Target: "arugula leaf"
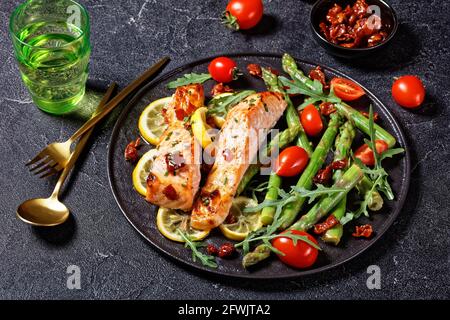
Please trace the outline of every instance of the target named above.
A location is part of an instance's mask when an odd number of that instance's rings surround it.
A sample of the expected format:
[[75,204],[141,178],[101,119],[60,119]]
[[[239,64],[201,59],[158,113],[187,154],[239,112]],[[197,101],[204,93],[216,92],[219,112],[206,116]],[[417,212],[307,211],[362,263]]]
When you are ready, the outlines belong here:
[[380,157],[380,161],[385,159],[386,158],[392,158],[394,155],[399,154],[404,152],[406,150],[403,148],[392,148],[394,149],[390,149],[382,153]]
[[303,110],[305,107],[311,104],[313,104],[321,100],[317,99],[317,98],[308,97],[310,98],[306,98],[303,103],[298,106],[297,109],[299,111]]
[[203,253],[198,250],[199,247],[203,247],[205,245],[201,242],[193,242],[186,233],[185,233],[181,230],[179,229],[177,230],[180,235],[185,241],[185,248],[190,248],[192,252],[192,258],[194,262],[196,262],[198,258],[202,264],[209,267],[213,268],[217,268],[217,264],[214,256],[208,255]]
[[210,115],[216,114],[218,115],[225,116],[229,110],[248,96],[257,92],[250,90],[245,90],[243,91],[237,92],[230,95],[225,96],[213,99],[209,102],[207,114]]
[[309,197],[308,204],[310,204],[315,201],[317,197],[324,195],[332,195],[332,194],[345,191],[345,189],[341,188],[333,187],[327,188],[320,184],[318,184],[316,189],[312,190],[308,190],[304,188],[292,187],[292,190],[296,192],[299,196],[300,197],[304,198]]
[[291,191],[289,193],[285,191],[281,188],[278,188],[278,194],[280,198],[276,200],[265,200],[261,203],[254,207],[250,207],[244,208],[244,212],[257,212],[261,210],[266,207],[276,207],[281,209],[287,204],[295,201],[299,198],[309,198],[308,204],[312,203],[318,197],[324,195],[329,195],[340,192],[345,191],[343,188],[332,187],[328,188],[323,186],[319,184],[316,189],[310,190],[303,188],[299,188],[295,186],[291,187]]
[[331,92],[328,95],[323,93],[322,86],[319,81],[314,81],[312,85],[308,85],[304,83],[297,80],[291,80],[281,75],[278,79],[279,79],[282,85],[287,88],[286,92],[289,94],[300,94],[305,95],[317,101],[324,101],[326,102],[337,103],[342,101]]
[[[275,212],[272,223],[268,226],[251,233],[241,242],[236,246],[242,246],[245,254],[249,252],[250,247],[250,243],[257,241],[261,241],[267,245],[273,251],[273,247],[269,244],[266,243],[277,236],[276,233],[284,221],[282,215],[281,217],[282,210],[287,204],[295,201],[300,197],[309,197],[309,203],[313,202],[318,197],[344,191],[344,189],[332,187],[327,188],[319,184],[316,190],[309,190],[302,188],[292,187],[290,192],[286,192],[282,188],[278,188],[279,199],[275,200],[265,200],[257,206],[253,207],[244,208],[243,212],[257,212],[268,206],[275,207]],[[294,241],[301,240],[307,242],[311,245],[308,241],[297,235],[293,234],[287,238],[290,238]]]
[[211,75],[208,73],[197,74],[195,73],[189,73],[191,74],[186,74],[182,77],[175,80],[169,83],[168,83],[167,87],[170,89],[174,89],[180,86],[197,83],[202,83],[210,79],[211,79]]
[[[277,249],[271,244],[271,240],[280,237],[280,234],[264,234],[259,236],[254,237],[248,240],[247,239],[235,245],[235,247],[243,247],[244,255],[249,252],[249,246],[251,242],[262,241],[270,250],[279,255],[285,255]],[[292,233],[292,230],[288,230],[288,231],[282,234],[281,236],[287,238],[292,240],[294,245],[297,245],[298,241],[302,241],[308,244],[314,248],[321,251],[322,249],[316,244],[310,240],[309,240],[307,236],[300,235]]]
[[354,161],[370,179],[373,184],[371,189],[365,193],[363,200],[359,202],[359,206],[357,210],[353,212],[347,212],[343,218],[341,218],[340,223],[344,225],[350,221],[358,218],[363,214],[369,216],[368,208],[373,199],[372,199],[374,191],[377,190],[383,193],[389,201],[394,199],[394,194],[388,180],[389,175],[383,167],[381,163],[383,159],[390,158],[395,155],[404,152],[404,148],[397,148],[388,150],[380,154],[376,151],[375,134],[375,129],[373,117],[373,110],[371,105],[369,111],[369,135],[370,139],[364,139],[365,142],[373,152],[375,161],[375,165],[374,168],[369,168],[359,159],[352,156]]

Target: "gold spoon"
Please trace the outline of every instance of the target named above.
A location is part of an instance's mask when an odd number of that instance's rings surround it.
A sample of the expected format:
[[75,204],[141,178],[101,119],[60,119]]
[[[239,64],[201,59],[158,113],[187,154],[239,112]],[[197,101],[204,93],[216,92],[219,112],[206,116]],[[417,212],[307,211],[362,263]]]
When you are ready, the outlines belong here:
[[[61,188],[68,174],[78,158],[93,130],[93,127],[83,135],[70,157],[66,167],[64,169],[57,182],[53,192],[49,198],[37,198],[28,200],[22,203],[17,209],[17,216],[24,222],[36,226],[55,226],[64,223],[69,216],[70,212],[68,208],[63,203],[59,201],[58,196]],[[93,117],[100,112],[109,100],[117,85],[116,83],[112,83],[99,104],[93,116]]]

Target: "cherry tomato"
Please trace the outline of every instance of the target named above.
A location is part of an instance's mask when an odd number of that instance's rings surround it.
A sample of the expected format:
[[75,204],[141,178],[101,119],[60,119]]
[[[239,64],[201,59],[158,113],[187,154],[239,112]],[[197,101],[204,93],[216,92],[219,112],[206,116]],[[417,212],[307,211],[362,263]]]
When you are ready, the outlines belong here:
[[311,136],[315,136],[319,134],[322,130],[323,128],[323,124],[321,116],[319,112],[313,104],[310,104],[303,109],[300,117],[301,123],[307,135]]
[[392,95],[395,101],[401,106],[407,108],[416,108],[420,106],[423,102],[425,97],[425,89],[420,79],[416,76],[411,75],[407,75],[401,77],[394,81],[392,88]]
[[333,89],[336,96],[345,101],[352,101],[357,99],[365,95],[364,91],[359,85],[352,81],[347,79],[341,78],[333,78],[331,81],[331,86]]
[[[367,144],[364,144],[358,148],[355,153],[355,157],[361,160],[365,165],[372,166],[375,164],[375,161],[373,152],[369,147]],[[387,143],[385,141],[381,140],[375,140],[375,146],[378,154],[382,154],[384,152],[389,148]]]
[[276,174],[280,176],[287,177],[295,176],[302,172],[305,168],[308,162],[309,158],[308,153],[302,148],[298,146],[292,146],[283,150],[279,155],[276,161],[274,170]]
[[[318,250],[309,244],[303,241],[298,240],[296,246],[291,239],[282,236],[283,232],[281,235],[273,240],[271,244],[285,255],[278,255],[279,259],[283,262],[290,266],[297,268],[307,268],[313,265],[317,259],[318,254]],[[293,230],[289,231],[296,235],[305,236],[312,242],[318,244],[315,238],[309,234],[302,231]]]
[[[233,17],[225,16],[225,24],[234,30],[244,29],[243,30],[252,28],[258,24],[261,19],[263,15],[263,4],[261,0],[231,0],[228,4],[225,11]],[[233,18],[236,18],[235,22]]]
[[211,61],[208,67],[208,70],[214,80],[220,83],[227,83],[232,81],[236,79],[237,69],[237,64],[232,59],[225,57],[218,57]]

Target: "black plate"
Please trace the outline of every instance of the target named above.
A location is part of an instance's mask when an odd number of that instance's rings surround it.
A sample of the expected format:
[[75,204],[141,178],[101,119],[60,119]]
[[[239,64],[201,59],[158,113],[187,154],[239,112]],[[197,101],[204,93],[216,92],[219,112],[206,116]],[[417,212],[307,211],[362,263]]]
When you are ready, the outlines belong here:
[[[207,58],[186,65],[171,71],[144,87],[130,102],[120,115],[113,130],[108,151],[108,173],[111,187],[116,200],[120,208],[128,220],[139,233],[153,245],[176,260],[200,270],[226,276],[244,278],[291,278],[320,272],[342,264],[359,255],[379,239],[393,222],[401,210],[408,190],[410,175],[410,167],[409,156],[404,136],[397,122],[387,108],[366,88],[362,86],[368,94],[352,106],[367,109],[370,103],[374,106],[374,110],[380,114],[382,120],[380,124],[392,134],[398,140],[398,145],[406,149],[405,154],[394,159],[387,159],[384,163],[390,175],[393,189],[397,199],[393,201],[385,201],[384,208],[369,219],[363,218],[357,223],[371,222],[375,231],[374,237],[369,240],[356,239],[351,236],[352,225],[346,225],[342,243],[337,247],[321,243],[322,251],[317,262],[310,270],[295,270],[285,265],[275,258],[268,259],[255,269],[248,271],[242,267],[240,258],[225,260],[218,259],[219,265],[217,269],[212,269],[193,262],[191,256],[191,252],[182,245],[166,239],[157,230],[155,221],[156,207],[148,203],[133,189],[131,177],[133,166],[125,162],[123,154],[125,146],[140,135],[137,126],[139,115],[150,102],[159,98],[171,95],[173,91],[166,88],[167,83],[187,73],[194,72],[207,72],[207,65],[212,58]],[[240,69],[244,71],[248,63],[255,63],[281,70],[281,56],[274,54],[226,54],[236,60]],[[245,75],[232,87],[239,88],[250,88],[264,92],[265,86],[261,80]],[[219,231],[214,230],[208,238],[208,242],[219,244],[225,241]],[[333,69],[324,67],[328,79],[335,76],[351,78]],[[298,65],[306,72],[317,65],[297,59]],[[213,82],[209,80],[205,85],[205,93],[209,92]],[[151,146],[144,146],[140,152],[145,152]],[[360,142],[355,141],[355,145]]]

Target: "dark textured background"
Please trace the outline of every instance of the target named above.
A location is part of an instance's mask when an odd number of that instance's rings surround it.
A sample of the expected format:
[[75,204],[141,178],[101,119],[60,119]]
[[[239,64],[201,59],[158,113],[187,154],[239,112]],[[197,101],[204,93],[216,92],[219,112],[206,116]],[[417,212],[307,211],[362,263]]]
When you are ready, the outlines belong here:
[[[401,122],[407,137],[412,158],[412,177],[410,190],[404,209],[396,222],[379,242],[357,259],[331,271],[293,281],[254,282],[205,277],[175,264],[142,240],[121,214],[111,193],[106,172],[106,152],[111,129],[117,114],[113,115],[97,132],[97,137],[81,160],[64,197],[74,216],[66,225],[55,229],[40,229],[27,226],[15,219],[15,207],[26,198],[50,194],[54,182],[37,180],[22,165],[47,143],[67,137],[85,120],[82,111],[63,117],[54,117],[40,112],[33,104],[19,77],[7,31],[7,21],[13,9],[20,1],[7,0],[0,3],[0,111],[0,213],[0,298],[142,298],[165,299],[187,298],[242,299],[331,299],[449,298],[449,242],[450,176],[448,172],[449,150],[449,32],[450,1],[389,1],[397,11],[400,21],[398,36],[393,44],[377,56],[356,61],[340,60],[327,55],[312,39],[308,23],[311,1],[287,0],[265,1],[266,16],[261,26],[252,32],[231,34],[221,26],[217,18],[227,1],[207,0],[198,1],[116,0],[81,1],[88,7],[91,18],[93,54],[91,59],[90,88],[104,89],[111,79],[125,85],[150,64],[163,55],[172,56],[172,62],[167,70],[195,59],[220,53],[245,51],[290,53],[296,56],[334,67],[353,76],[377,94]],[[412,112],[395,106],[389,94],[393,77],[410,73],[420,75],[427,88],[427,99],[422,109]],[[66,267],[73,263],[81,268],[82,290],[66,289]],[[367,267],[373,264],[379,265],[382,273],[382,290],[367,290]]]

